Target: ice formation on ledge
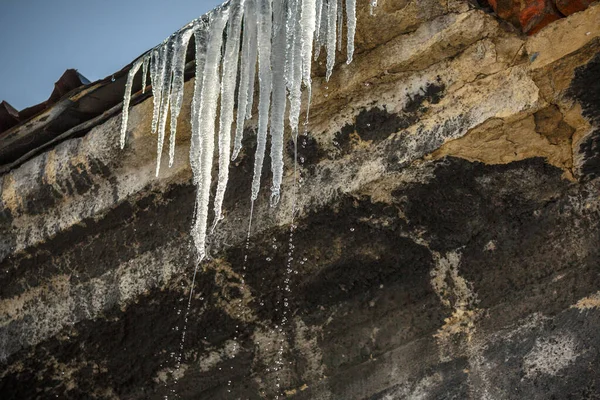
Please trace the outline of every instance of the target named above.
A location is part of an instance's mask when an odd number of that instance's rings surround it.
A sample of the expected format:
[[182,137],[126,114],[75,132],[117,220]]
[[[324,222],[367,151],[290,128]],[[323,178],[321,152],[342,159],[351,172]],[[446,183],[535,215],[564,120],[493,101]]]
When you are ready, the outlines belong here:
[[[346,16],[346,54],[348,63],[352,62],[356,27],[356,0],[231,0],[190,23],[135,61],[129,72],[125,89],[120,137],[121,149],[125,144],[134,77],[142,69],[142,92],[146,90],[147,77],[149,73],[154,105],[151,129],[158,137],[156,171],[157,177],[160,169],[168,116],[170,116],[169,167],[173,165],[177,122],[182,105],[187,48],[193,35],[195,44],[196,75],[191,114],[192,135],[190,149],[190,162],[197,191],[194,227],[192,232],[200,259],[205,257],[205,244],[207,232],[215,138],[218,150],[218,167],[217,188],[213,203],[215,217],[213,228],[222,217],[222,204],[227,184],[230,161],[236,158],[241,150],[245,122],[252,115],[256,75],[258,71],[258,116],[257,143],[251,196],[252,202],[258,197],[268,133],[271,139],[270,154],[273,178],[271,200],[272,205],[276,205],[279,199],[283,173],[283,154],[286,107],[292,138],[296,139],[301,116],[303,85],[310,103],[311,89],[311,63],[325,46],[327,65],[326,79],[330,79],[336,59],[336,51],[342,51],[344,12]],[[233,109],[237,100],[237,110]]]

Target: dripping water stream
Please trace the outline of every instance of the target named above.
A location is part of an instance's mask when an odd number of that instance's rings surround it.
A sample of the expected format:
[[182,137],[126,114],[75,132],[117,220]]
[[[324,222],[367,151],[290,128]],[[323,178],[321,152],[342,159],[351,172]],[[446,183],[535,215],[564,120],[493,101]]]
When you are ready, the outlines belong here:
[[377,6],[378,0],[370,0],[370,15],[373,16],[375,15],[375,9]]
[[[294,140],[294,180],[292,204],[292,217],[289,230],[288,249],[286,264],[286,268],[284,276],[284,286],[282,314],[282,318],[280,323],[281,329],[281,342],[278,355],[279,357],[279,363],[280,371],[283,367],[284,362],[283,355],[286,338],[286,329],[288,325],[290,311],[289,302],[292,292],[290,283],[293,271],[292,267],[293,263],[294,248],[293,239],[296,227],[295,223],[297,211],[298,189],[298,148],[297,150],[298,141],[297,136]],[[279,392],[282,389],[278,386],[278,394],[275,399],[284,394]],[[280,386],[281,376],[278,376],[278,384]]]
[[[244,249],[240,287],[241,297],[238,302],[238,311],[237,315],[238,321],[236,324],[236,331],[233,340],[234,344],[234,348],[232,353],[235,358],[240,333],[239,324],[247,319],[246,318],[243,301],[245,297],[246,288],[245,283],[247,266],[250,241],[253,218],[254,210],[254,202],[252,199],[251,203],[248,226]],[[232,381],[228,379],[228,393],[231,393],[232,387]]]
[[[190,292],[185,307],[185,311],[183,314],[183,324],[181,324],[181,320],[173,327],[173,331],[177,332],[181,331],[181,335],[176,352],[170,352],[170,357],[174,362],[174,366],[168,369],[168,372],[173,380],[174,386],[169,390],[169,379],[164,379],[163,384],[166,393],[163,398],[168,400],[170,395],[174,396],[174,398],[180,398],[176,390],[183,358],[184,348],[189,318],[196,280],[198,270],[202,260],[195,259],[194,263],[194,270],[192,280],[189,288]],[[182,295],[177,302],[181,303],[185,301],[185,284],[181,282]],[[187,259],[190,259],[190,254],[194,253],[193,244],[190,242],[187,249],[188,253]],[[183,309],[180,305],[176,312],[179,317],[182,313]],[[165,364],[164,363],[160,363],[161,367]]]
[[[176,389],[179,377],[179,374],[182,362],[186,334],[187,332],[188,320],[194,291],[197,272],[201,262],[201,260],[197,260],[195,264],[192,282],[190,286],[190,293],[189,295],[185,313],[184,314],[184,320],[180,342],[179,347],[179,353],[176,359],[176,363],[175,370],[173,374],[174,378],[174,384],[173,394],[177,397]],[[164,399],[168,399],[166,395]]]
[[[314,53],[315,61],[324,46],[327,60],[326,80],[330,78],[335,64],[336,50],[343,51],[341,38],[345,11],[347,31],[347,63],[352,62],[356,24],[356,0],[229,0],[206,15],[193,21],[135,61],[128,74],[124,97],[120,136],[121,149],[125,146],[132,88],[136,73],[142,69],[142,91],[146,91],[146,80],[150,80],[154,102],[151,129],[158,136],[156,171],[158,177],[168,115],[170,114],[169,167],[173,166],[177,120],[182,105],[187,48],[192,35],[195,40],[196,76],[192,101],[190,159],[194,185],[197,189],[192,235],[197,256],[184,315],[178,352],[171,374],[176,384],[180,377],[187,330],[198,270],[206,257],[206,238],[222,217],[221,208],[227,185],[230,158],[235,159],[241,149],[244,124],[251,116],[254,96],[255,73],[258,73],[258,137],[252,181],[251,207],[241,277],[241,296],[238,318],[243,323],[246,272],[255,201],[258,195],[265,152],[267,132],[271,133],[271,164],[273,179],[271,203],[277,206],[283,171],[283,144],[286,97],[289,103],[288,122],[292,132],[294,147],[294,168],[291,217],[282,293],[278,293],[276,310],[281,313],[281,319],[275,327],[279,340],[276,359],[277,392],[280,397],[286,332],[290,317],[289,303],[294,259],[294,237],[298,207],[298,193],[302,180],[297,167],[303,163],[303,158],[298,159],[298,129],[303,85],[308,95],[305,135],[311,98],[311,71]],[[212,170],[215,141],[219,151],[219,170],[216,194],[213,199],[215,219],[212,229],[207,225],[208,209],[211,198]],[[232,155],[230,154],[232,126],[234,119],[236,124]],[[235,347],[242,333],[236,324]],[[370,0],[371,9],[376,6],[378,0]],[[236,88],[238,109],[234,111]],[[174,389],[168,392],[179,397]]]

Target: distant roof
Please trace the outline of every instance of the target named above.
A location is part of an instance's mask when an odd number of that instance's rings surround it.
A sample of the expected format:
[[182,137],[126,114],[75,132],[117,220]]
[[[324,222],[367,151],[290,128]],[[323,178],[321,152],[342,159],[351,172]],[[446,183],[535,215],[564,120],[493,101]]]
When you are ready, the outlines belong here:
[[[12,169],[28,159],[41,147],[46,148],[46,144],[58,142],[65,133],[87,121],[93,119],[120,102],[123,91],[124,81],[126,73],[122,70],[117,74],[120,79],[113,82],[111,78],[106,78],[95,83],[91,83],[74,69],[68,69],[56,83],[53,92],[45,102],[29,107],[17,112],[11,105],[4,101],[0,110],[0,173]],[[94,92],[94,96],[89,95]]]
[[82,75],[76,70],[68,68],[55,84],[54,89],[48,100],[33,106],[18,111],[6,101],[2,101],[0,112],[0,135],[9,129],[22,123],[56,103],[64,95],[72,90],[84,85],[90,84],[90,81]]
[[[127,74],[133,64],[132,62],[117,73],[92,83],[75,69],[68,69],[55,84],[54,90],[47,101],[18,111],[6,101],[0,102],[0,174],[15,168],[36,155],[69,138],[82,136],[98,125],[121,112]],[[152,96],[151,89],[142,94],[142,77],[139,73],[134,80],[130,107]],[[191,79],[194,75],[194,53],[193,37],[188,48],[186,60],[185,80]]]

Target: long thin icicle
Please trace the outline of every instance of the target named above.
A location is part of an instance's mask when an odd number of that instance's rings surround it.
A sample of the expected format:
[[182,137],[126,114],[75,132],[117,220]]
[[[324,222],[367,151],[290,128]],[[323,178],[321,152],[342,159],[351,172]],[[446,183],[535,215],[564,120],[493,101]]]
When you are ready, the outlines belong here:
[[342,50],[343,42],[343,6],[344,0],[338,0],[337,11],[338,18],[337,19],[337,38],[338,42],[337,47],[340,52]]
[[257,17],[255,0],[246,0],[245,5],[243,29],[243,36],[238,95],[236,126],[236,130],[234,142],[234,147],[232,155],[232,160],[236,159],[242,147],[243,134],[244,130],[244,122],[251,113],[254,86],[257,49],[256,35],[257,31]]
[[346,0],[347,29],[347,64],[350,64],[352,62],[354,53],[354,44],[356,29],[356,0]]
[[174,49],[172,63],[172,82],[170,102],[170,125],[169,168],[173,165],[174,159],[177,121],[180,113],[184,91],[184,79],[186,55],[189,42],[193,33],[193,23],[191,23],[178,33],[174,43]]
[[210,15],[210,36],[207,51],[203,79],[202,90],[199,109],[197,114],[199,131],[200,167],[200,176],[197,180],[199,184],[197,191],[196,204],[196,217],[194,222],[193,235],[194,241],[199,253],[199,260],[203,260],[206,255],[205,244],[206,240],[210,190],[212,180],[211,173],[213,161],[214,149],[215,123],[221,82],[219,72],[224,29],[230,11],[226,8],[218,8]]
[[144,94],[146,91],[148,72],[148,70],[150,58],[149,54],[143,57],[142,72],[142,93]]
[[312,91],[311,86],[311,77],[312,55],[315,29],[316,25],[316,4],[315,0],[303,0],[303,3],[300,22],[302,31],[302,46],[301,50],[302,66],[302,80],[307,89],[308,92],[309,104]]
[[315,61],[317,60],[318,56],[318,52],[320,52],[320,40],[321,22],[323,6],[323,1],[325,0],[316,0],[316,12],[315,31],[314,35],[315,43]]
[[222,216],[222,207],[229,174],[230,157],[231,147],[231,128],[233,121],[233,115],[240,45],[241,26],[244,7],[244,0],[232,0],[230,4],[230,17],[227,32],[227,41],[223,58],[221,88],[221,100],[219,130],[219,166],[218,183],[214,201],[215,220],[214,218],[213,230]]
[[254,0],[252,9],[248,11],[255,14],[254,19],[255,22],[251,23],[248,27],[249,31],[248,34],[250,42],[249,51],[249,64],[248,99],[246,107],[246,119],[250,119],[252,116],[254,101],[256,70],[258,54],[258,24],[259,26],[258,17],[258,0]]
[[190,146],[190,163],[192,171],[194,185],[198,186],[200,177],[200,145],[199,122],[198,113],[201,102],[203,83],[204,70],[206,58],[208,35],[208,25],[204,20],[200,19],[195,26],[194,30],[195,44],[195,51],[196,67],[194,89],[191,108],[191,122],[192,132]]
[[260,188],[260,182],[266,146],[270,101],[272,86],[272,81],[270,60],[271,54],[272,14],[272,7],[271,0],[258,0],[259,7],[258,12],[258,56],[259,78],[259,114],[257,138],[257,147],[255,155],[254,171],[252,184],[251,197],[252,201],[257,199]]
[[271,65],[273,77],[270,133],[271,131],[271,160],[273,180],[271,191],[271,205],[274,206],[279,202],[280,196],[280,190],[283,174],[283,142],[285,119],[286,97],[286,89],[285,68],[287,40],[286,33],[286,14],[283,2],[276,0],[273,4],[273,37],[271,59]]
[[302,27],[300,23],[301,17],[302,0],[298,0],[292,15],[293,39],[290,57],[293,61],[290,67],[289,78],[288,76],[290,89],[289,98],[290,103],[289,120],[294,140],[298,132],[299,118],[301,106],[302,63]]
[[125,88],[125,92],[124,96],[121,126],[120,139],[120,146],[122,150],[125,145],[125,141],[128,122],[129,114],[129,109],[131,98],[134,77],[140,68],[143,62],[143,58],[139,58],[141,59],[136,60],[129,71]]
[[161,94],[161,101],[159,110],[158,129],[158,142],[157,149],[156,172],[156,176],[159,176],[166,127],[167,118],[170,101],[170,95],[172,83],[172,65],[171,60],[175,45],[176,37],[171,37],[164,46],[163,61],[163,66],[161,69],[161,75],[160,82],[162,86],[160,90]]
[[287,2],[286,17],[286,43],[285,66],[285,76],[287,88],[291,95],[293,84],[293,78],[294,52],[296,40],[296,31],[298,3],[299,0],[290,0]]
[[336,28],[337,16],[337,0],[328,0],[328,8],[327,17],[328,21],[327,32],[327,65],[326,80],[329,81],[335,64],[336,42],[337,26]]
[[316,41],[315,46],[316,46],[314,59],[316,62],[319,57],[322,47],[326,46],[327,40],[328,12],[328,0],[318,0],[318,4],[320,4],[320,10],[321,11],[317,10],[318,22],[316,25]]
[[150,64],[150,75],[152,87],[153,101],[153,114],[151,128],[152,133],[157,133],[159,119],[162,94],[162,84],[161,80],[164,67],[164,54],[165,46],[163,44],[153,50],[152,52]]

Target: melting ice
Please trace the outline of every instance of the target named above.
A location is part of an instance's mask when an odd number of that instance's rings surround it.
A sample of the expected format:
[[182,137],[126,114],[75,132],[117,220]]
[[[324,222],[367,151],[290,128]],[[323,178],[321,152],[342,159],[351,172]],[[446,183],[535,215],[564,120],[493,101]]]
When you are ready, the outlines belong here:
[[[156,176],[160,171],[167,119],[170,114],[169,167],[173,165],[178,117],[182,106],[187,49],[192,36],[195,43],[196,76],[192,101],[191,118],[192,133],[189,157],[197,192],[193,235],[200,259],[204,258],[208,221],[214,150],[218,148],[218,161],[217,190],[212,200],[215,218],[213,228],[222,217],[222,206],[228,179],[230,161],[235,159],[241,150],[245,121],[251,117],[254,104],[255,81],[258,83],[258,115],[257,144],[251,194],[252,202],[258,197],[268,135],[271,139],[270,153],[273,179],[271,187],[271,204],[276,205],[279,199],[284,167],[283,156],[285,116],[287,110],[289,127],[295,140],[298,134],[303,88],[309,103],[311,92],[311,62],[319,56],[321,48],[325,47],[327,71],[326,80],[330,78],[335,64],[337,51],[346,53],[347,63],[352,62],[356,27],[356,0],[230,0],[206,15],[193,21],[135,61],[128,74],[124,97],[120,141],[121,149],[125,146],[134,77],[142,70],[142,92],[146,91],[148,76],[153,96],[153,113],[151,130],[158,135]],[[345,14],[346,48],[341,48]],[[371,6],[376,6],[376,0],[370,0]]]

